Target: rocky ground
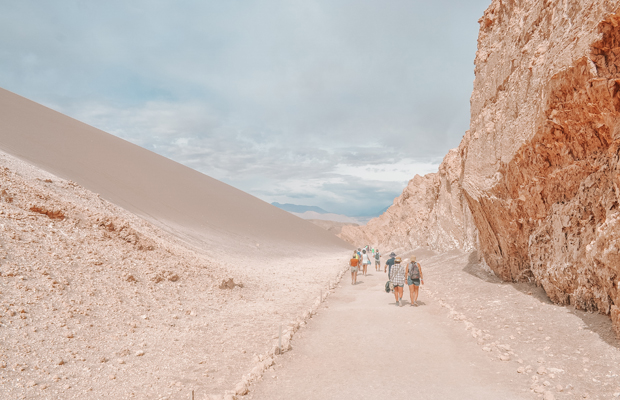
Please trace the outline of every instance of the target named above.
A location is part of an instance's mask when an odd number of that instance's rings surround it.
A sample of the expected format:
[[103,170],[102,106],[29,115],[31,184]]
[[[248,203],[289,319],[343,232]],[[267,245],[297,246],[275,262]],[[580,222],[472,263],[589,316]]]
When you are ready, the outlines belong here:
[[[285,259],[270,259],[266,256],[254,263],[239,264],[225,254],[219,259],[208,258],[197,248],[191,246],[75,184],[44,172],[5,154],[0,154],[0,398],[12,399],[133,398],[186,398],[194,389],[197,398],[218,397],[239,390],[262,374],[266,359],[273,354],[281,324],[286,344],[293,329],[306,319],[322,289],[335,282],[343,268],[348,254],[325,254],[314,250]],[[222,281],[231,278],[242,285],[221,286]]]
[[600,314],[581,311],[571,306],[560,306],[552,303],[541,288],[525,283],[509,283],[503,282],[480,264],[476,253],[465,254],[456,251],[442,255],[426,254],[423,263],[427,278],[427,293],[432,301],[437,302],[445,308],[448,317],[462,322],[462,328],[468,331],[489,359],[512,365],[516,379],[521,379],[530,391],[547,399],[581,398],[604,399],[620,397],[620,342],[616,339],[609,318]]

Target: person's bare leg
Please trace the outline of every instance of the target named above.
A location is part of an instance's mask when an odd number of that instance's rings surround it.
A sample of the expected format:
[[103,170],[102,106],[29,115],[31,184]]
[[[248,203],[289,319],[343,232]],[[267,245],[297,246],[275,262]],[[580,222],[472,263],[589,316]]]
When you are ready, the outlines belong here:
[[396,287],[395,285],[394,290],[395,300],[398,305],[399,299],[399,287]]
[[354,283],[354,272],[351,272],[352,286]]
[[354,285],[355,285],[357,280],[357,276],[358,272],[354,272]]
[[411,304],[413,307],[414,303],[414,289],[415,285],[409,285],[409,289],[410,295]]
[[414,302],[418,303],[417,302],[417,301],[419,293],[419,286],[413,285],[414,287],[414,292],[412,297],[414,298]]

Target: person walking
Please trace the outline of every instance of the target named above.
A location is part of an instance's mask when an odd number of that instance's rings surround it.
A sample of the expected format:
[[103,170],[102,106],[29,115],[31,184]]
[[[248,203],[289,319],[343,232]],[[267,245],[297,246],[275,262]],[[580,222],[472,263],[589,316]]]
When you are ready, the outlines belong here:
[[374,255],[375,261],[375,265],[376,271],[380,271],[380,253],[378,249],[377,248]]
[[369,256],[369,255],[366,250],[362,250],[362,261],[363,275],[366,276],[367,272],[367,268],[371,263]]
[[350,260],[350,267],[351,273],[352,285],[355,285],[356,283],[357,278],[359,261],[357,257],[357,254],[354,250],[352,258]]
[[423,278],[422,270],[420,264],[416,260],[416,256],[411,256],[411,262],[407,264],[407,269],[406,273],[407,277],[407,281],[409,288],[411,302],[411,306],[418,306],[417,301],[419,293],[419,289],[420,285],[424,283]]
[[[387,260],[384,268],[384,272],[388,272],[388,277],[390,276],[391,268],[395,261],[394,257],[396,257],[396,254],[393,252],[388,256],[391,257]],[[389,267],[389,272],[388,270]]]
[[389,277],[394,287],[394,293],[396,301],[396,306],[401,306],[402,300],[403,291],[405,280],[406,267],[401,264],[401,258],[397,256],[394,260],[394,265],[390,269],[390,273]]

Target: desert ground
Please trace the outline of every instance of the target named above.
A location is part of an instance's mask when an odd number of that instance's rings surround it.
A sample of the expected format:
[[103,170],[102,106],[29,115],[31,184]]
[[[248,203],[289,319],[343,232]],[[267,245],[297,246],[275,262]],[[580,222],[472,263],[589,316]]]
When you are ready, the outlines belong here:
[[292,340],[293,350],[278,358],[261,380],[253,386],[249,397],[255,399],[398,398],[447,399],[608,399],[620,397],[620,347],[607,317],[552,304],[541,289],[529,284],[515,284],[502,282],[479,262],[477,254],[457,251],[441,254],[419,248],[414,252],[423,267],[425,283],[421,290],[418,307],[411,307],[407,288],[404,294],[402,307],[395,307],[394,295],[385,293],[386,273],[371,269],[367,276],[361,276],[354,287],[346,276],[321,306],[318,312]]

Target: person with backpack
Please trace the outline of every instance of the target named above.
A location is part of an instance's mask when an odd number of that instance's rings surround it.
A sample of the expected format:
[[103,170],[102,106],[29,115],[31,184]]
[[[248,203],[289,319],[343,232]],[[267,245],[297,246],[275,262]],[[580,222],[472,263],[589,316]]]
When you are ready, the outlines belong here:
[[371,263],[367,250],[362,250],[362,261],[363,275],[366,276],[367,272],[367,268]]
[[[388,277],[389,277],[391,273],[391,269],[395,262],[394,256],[395,258],[396,256],[397,255],[393,252],[388,256],[390,257],[386,262],[384,269],[384,272],[388,272]],[[388,270],[389,267],[389,272]]]
[[411,256],[411,262],[408,264],[406,273],[407,275],[407,281],[409,288],[411,302],[411,306],[418,306],[417,301],[419,293],[419,288],[421,284],[424,284],[422,270],[420,264],[416,262],[416,256]]
[[376,249],[375,252],[374,256],[375,260],[375,265],[376,271],[380,271],[380,253],[378,249]]
[[354,250],[352,258],[350,259],[351,277],[352,281],[352,285],[356,284],[357,275],[359,268],[358,269],[359,261],[357,257],[357,254]]
[[397,256],[394,260],[394,265],[390,269],[390,276],[389,274],[390,281],[393,285],[395,298],[397,307],[402,305],[402,298],[406,272],[406,267],[401,264],[401,258]]

